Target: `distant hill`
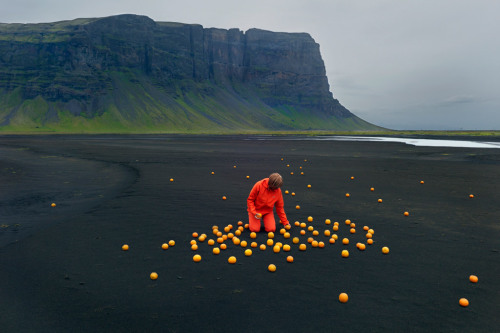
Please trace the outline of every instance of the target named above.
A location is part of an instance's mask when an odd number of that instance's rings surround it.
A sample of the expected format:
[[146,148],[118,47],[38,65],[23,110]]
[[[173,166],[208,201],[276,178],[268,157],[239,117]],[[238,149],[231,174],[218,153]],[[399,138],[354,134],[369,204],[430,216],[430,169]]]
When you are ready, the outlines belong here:
[[201,133],[294,130],[375,130],[381,129],[353,115],[332,96],[318,44],[307,33],[282,33],[253,29],[243,32],[237,29],[223,30],[191,24],[156,22],[147,17],[134,15],[121,15],[103,18],[95,18],[39,24],[0,24],[0,131],[38,131],[108,133],[139,133],[162,132]]

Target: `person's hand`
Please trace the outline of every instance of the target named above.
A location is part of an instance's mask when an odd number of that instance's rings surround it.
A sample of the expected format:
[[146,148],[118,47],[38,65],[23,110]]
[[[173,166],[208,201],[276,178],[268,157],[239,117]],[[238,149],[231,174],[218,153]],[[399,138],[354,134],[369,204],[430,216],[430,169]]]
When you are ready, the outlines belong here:
[[261,219],[262,218],[262,214],[260,213],[256,213],[255,216],[256,219]]

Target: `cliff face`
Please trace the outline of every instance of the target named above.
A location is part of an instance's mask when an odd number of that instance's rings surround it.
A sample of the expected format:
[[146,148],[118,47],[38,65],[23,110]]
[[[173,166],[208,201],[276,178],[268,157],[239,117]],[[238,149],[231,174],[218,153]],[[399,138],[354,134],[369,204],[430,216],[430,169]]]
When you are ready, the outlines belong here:
[[307,33],[279,33],[253,29],[243,32],[237,29],[206,29],[199,25],[157,22],[146,17],[133,15],[121,15],[97,19],[84,19],[44,24],[0,24],[0,128],[16,129],[43,128],[58,130],[77,130],[82,126],[91,131],[93,126],[104,131],[123,131],[127,129],[175,130],[232,129],[342,129],[346,126],[368,129],[373,126],[356,117],[341,105],[331,94],[318,44]]

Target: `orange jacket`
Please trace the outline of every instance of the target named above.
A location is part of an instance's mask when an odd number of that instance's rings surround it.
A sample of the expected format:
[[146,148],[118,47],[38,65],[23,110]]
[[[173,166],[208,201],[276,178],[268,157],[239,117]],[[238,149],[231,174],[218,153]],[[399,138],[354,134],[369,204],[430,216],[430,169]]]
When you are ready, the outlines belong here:
[[257,213],[265,214],[272,213],[275,205],[276,207],[276,211],[282,224],[285,225],[289,223],[286,216],[284,209],[284,201],[282,195],[281,189],[271,190],[268,186],[268,177],[257,182],[253,187],[251,191],[247,200],[247,211],[253,215]]

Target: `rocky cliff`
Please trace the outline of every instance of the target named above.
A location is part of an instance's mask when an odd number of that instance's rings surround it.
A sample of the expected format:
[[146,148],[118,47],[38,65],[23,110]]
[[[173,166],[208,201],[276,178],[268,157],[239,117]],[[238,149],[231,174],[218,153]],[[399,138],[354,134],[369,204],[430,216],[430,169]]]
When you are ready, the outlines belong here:
[[318,45],[307,33],[280,33],[254,29],[243,32],[237,29],[224,30],[189,24],[156,22],[147,17],[134,15],[121,15],[104,18],[84,19],[43,24],[0,24],[0,130],[28,130],[103,132],[198,132],[315,129],[376,129],[372,125],[354,116],[332,96]]

